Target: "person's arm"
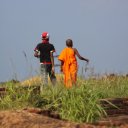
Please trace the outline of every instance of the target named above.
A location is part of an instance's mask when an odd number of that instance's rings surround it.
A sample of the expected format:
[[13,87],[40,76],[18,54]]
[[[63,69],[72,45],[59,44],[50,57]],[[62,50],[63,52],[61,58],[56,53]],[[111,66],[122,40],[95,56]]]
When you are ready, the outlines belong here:
[[59,60],[61,65],[60,66],[60,71],[64,73],[64,64],[66,59],[65,56],[65,51],[66,53],[65,49],[63,49],[58,57],[58,61]]
[[38,50],[34,50],[34,56],[38,58],[40,57],[40,52]]
[[64,62],[61,60],[60,59],[61,62],[60,71],[63,72],[63,66]]
[[38,44],[34,50],[34,56],[38,58],[40,57],[39,44]]
[[50,56],[52,65],[52,73],[55,73],[54,62],[54,58],[53,54],[55,51],[55,49],[53,45],[51,44],[50,52]]
[[54,72],[55,71],[54,66],[54,62],[53,51],[51,51],[50,54],[52,66],[52,72]]
[[80,60],[85,60],[83,61],[89,62],[89,59],[85,58],[81,56],[76,48],[74,48],[75,53]]

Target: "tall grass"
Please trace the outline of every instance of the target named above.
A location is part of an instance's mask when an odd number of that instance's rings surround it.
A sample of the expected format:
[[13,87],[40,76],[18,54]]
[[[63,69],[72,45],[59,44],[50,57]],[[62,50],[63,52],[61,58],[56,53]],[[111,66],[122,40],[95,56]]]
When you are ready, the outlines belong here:
[[3,86],[7,88],[6,89],[5,96],[1,97],[0,102],[0,108],[1,110],[10,109],[18,109],[23,108],[29,106],[33,106],[32,102],[31,102],[34,97],[32,99],[32,93],[33,89],[28,87],[27,89],[26,89],[22,87],[18,84],[19,85],[9,82],[11,83],[7,83],[6,86]]
[[102,98],[108,98],[127,97],[128,95],[128,79],[127,77],[119,76],[114,76],[116,77],[112,77],[108,78],[110,77],[104,79],[100,78],[102,79],[89,79],[87,80],[88,84],[87,85],[93,90],[97,93],[99,93],[101,99]]
[[[86,80],[79,78],[77,82],[77,85],[72,88],[69,89],[65,88],[61,81],[58,80],[58,82],[55,87],[50,84],[48,85],[50,86],[45,86],[43,87],[43,91],[39,94],[33,94],[33,89],[31,88],[27,88],[27,90],[25,90],[21,87],[22,83],[19,83],[19,85],[16,85],[12,83],[8,83],[7,88],[8,88],[8,92],[6,96],[0,100],[0,109],[14,109],[28,107],[37,107],[43,109],[47,109],[56,112],[60,115],[62,119],[64,119],[77,122],[93,122],[99,119],[106,114],[104,110],[100,104],[99,99],[107,98],[122,97],[127,97],[128,91],[128,78],[124,77],[116,77],[108,78],[94,79],[90,77],[90,78]],[[41,84],[40,80],[39,83],[37,80],[37,83],[33,82],[29,83],[29,87],[30,86],[34,84],[34,86],[41,85]]]
[[50,110],[55,111],[60,115],[62,119],[65,119],[78,122],[93,122],[105,114],[105,112],[101,106],[100,105],[98,100],[99,98],[97,94],[98,93],[95,93],[83,83],[83,85],[77,87],[77,86],[70,89],[66,89],[62,84],[50,87],[51,86],[44,87],[44,89],[42,93],[41,94],[42,99],[37,100],[36,105],[37,107],[41,107],[41,108]]

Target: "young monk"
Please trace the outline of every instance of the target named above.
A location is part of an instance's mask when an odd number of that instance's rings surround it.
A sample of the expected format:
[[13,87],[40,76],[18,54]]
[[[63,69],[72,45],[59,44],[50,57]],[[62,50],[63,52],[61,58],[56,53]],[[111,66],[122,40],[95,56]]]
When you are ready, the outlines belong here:
[[67,47],[62,50],[58,58],[58,60],[62,61],[61,62],[61,66],[60,69],[62,73],[63,71],[64,75],[64,83],[67,88],[69,88],[73,86],[71,85],[75,85],[77,80],[77,72],[78,68],[76,56],[81,60],[83,60],[87,62],[89,62],[89,60],[81,56],[76,48],[73,48],[73,41],[71,39],[67,39],[66,41],[66,45]]

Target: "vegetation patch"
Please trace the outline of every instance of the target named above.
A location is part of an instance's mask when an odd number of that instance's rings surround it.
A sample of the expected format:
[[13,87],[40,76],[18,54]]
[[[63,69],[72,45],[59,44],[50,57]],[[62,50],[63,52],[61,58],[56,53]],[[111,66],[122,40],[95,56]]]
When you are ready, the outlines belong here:
[[[84,122],[93,123],[99,120],[103,117],[107,116],[107,115],[103,107],[100,103],[100,99],[109,98],[127,97],[128,91],[128,78],[126,77],[118,76],[114,76],[110,78],[100,78],[96,79],[92,78],[91,77],[85,80],[86,79],[79,78],[77,84],[77,85],[72,88],[69,89],[65,88],[61,81],[59,80],[55,86],[53,86],[50,84],[47,86],[43,86],[41,82],[37,80],[37,82],[34,78],[34,83],[31,78],[31,80],[27,86],[23,85],[23,82],[5,82],[7,83],[1,85],[1,87],[5,87],[6,89],[6,94],[5,96],[0,98],[0,108],[1,110],[14,109],[22,109],[31,107],[40,109],[44,112],[56,113],[60,119],[78,122]],[[43,88],[42,92],[39,91],[41,85]],[[60,76],[56,79],[60,78]],[[115,107],[117,106],[112,105]]]

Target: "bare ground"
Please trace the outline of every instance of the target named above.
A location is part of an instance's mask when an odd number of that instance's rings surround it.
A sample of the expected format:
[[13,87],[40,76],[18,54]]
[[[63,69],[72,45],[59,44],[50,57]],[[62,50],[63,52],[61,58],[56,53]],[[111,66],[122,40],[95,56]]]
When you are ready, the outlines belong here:
[[87,127],[94,128],[90,126],[92,125],[84,125],[71,122],[67,121],[63,121],[58,119],[51,118],[47,116],[44,116],[40,114],[38,114],[34,112],[29,112],[25,110],[17,110],[13,111],[1,111],[0,114],[0,128],[85,128]]
[[73,122],[61,120],[62,119],[57,119],[49,117],[46,113],[41,113],[41,111],[37,109],[26,109],[22,110],[18,110],[6,111],[1,111],[0,114],[0,128],[114,128],[128,128],[128,116],[126,115],[121,115],[117,117],[111,117],[105,118],[98,122],[94,124],[90,124],[82,123],[81,124]]

